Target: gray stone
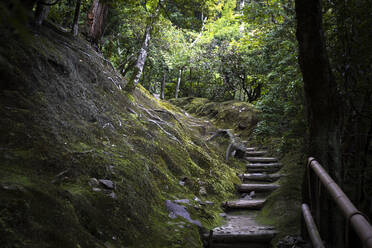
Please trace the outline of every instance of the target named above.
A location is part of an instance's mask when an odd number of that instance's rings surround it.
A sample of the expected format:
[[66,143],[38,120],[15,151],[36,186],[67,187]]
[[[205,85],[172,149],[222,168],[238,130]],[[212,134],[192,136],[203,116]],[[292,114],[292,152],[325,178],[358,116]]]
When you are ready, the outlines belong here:
[[203,186],[201,186],[199,192],[200,195],[207,195],[207,192],[205,187]]
[[108,189],[115,189],[115,184],[110,180],[102,179],[97,180],[99,181],[99,183]]
[[184,204],[191,205],[190,202],[190,200],[188,199],[180,199],[178,200],[174,200],[175,203],[183,203]]
[[117,199],[117,197],[115,193],[116,192],[112,192],[109,194],[107,195],[113,199]]
[[102,191],[100,188],[94,187],[91,189],[95,192],[99,192]]
[[90,178],[89,182],[87,183],[92,187],[97,187],[99,185],[99,181],[95,178]]
[[187,210],[185,206],[179,205],[167,199],[165,203],[170,213],[169,216],[171,218],[175,218],[178,216],[182,217],[187,220],[187,221],[196,225],[200,227],[202,226],[201,223],[197,220],[193,220]]

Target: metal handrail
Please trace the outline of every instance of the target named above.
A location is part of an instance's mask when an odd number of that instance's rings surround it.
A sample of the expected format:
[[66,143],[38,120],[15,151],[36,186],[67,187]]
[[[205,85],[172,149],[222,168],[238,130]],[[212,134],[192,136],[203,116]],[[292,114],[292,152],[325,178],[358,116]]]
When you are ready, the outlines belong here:
[[366,218],[354,205],[335,182],[318,162],[314,158],[310,157],[308,160],[308,167],[312,169],[318,177],[322,183],[334,200],[339,208],[342,212],[347,220],[351,225],[363,243],[363,247],[372,248],[372,227]]

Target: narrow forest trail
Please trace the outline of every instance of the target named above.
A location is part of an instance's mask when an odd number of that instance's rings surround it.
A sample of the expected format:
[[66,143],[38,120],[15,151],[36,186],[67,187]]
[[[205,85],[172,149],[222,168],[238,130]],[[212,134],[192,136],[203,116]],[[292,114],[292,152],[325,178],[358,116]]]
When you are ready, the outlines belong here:
[[264,157],[267,151],[259,151],[254,148],[246,148],[244,159],[248,162],[246,166],[246,172],[239,175],[242,182],[238,189],[241,198],[231,201],[225,203],[225,216],[226,223],[221,226],[214,228],[211,232],[209,238],[209,247],[218,248],[223,248],[227,247],[236,248],[244,247],[257,248],[261,248],[270,247],[270,242],[278,232],[271,226],[260,225],[256,220],[257,215],[264,205],[268,196],[273,191],[281,187],[274,182],[281,177],[277,172],[281,169],[281,165],[276,158],[270,157]]

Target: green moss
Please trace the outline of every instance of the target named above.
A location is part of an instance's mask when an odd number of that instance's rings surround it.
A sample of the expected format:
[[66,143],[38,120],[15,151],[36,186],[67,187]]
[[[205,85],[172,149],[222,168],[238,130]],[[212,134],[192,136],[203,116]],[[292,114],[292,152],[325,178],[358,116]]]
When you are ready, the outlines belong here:
[[212,102],[207,99],[203,98],[196,98],[189,97],[185,98],[171,99],[170,102],[178,106],[183,108],[187,111],[191,113],[195,114],[200,117],[206,117],[212,119],[213,123],[219,127],[224,128],[233,129],[234,133],[245,139],[249,139],[252,134],[253,129],[257,123],[258,120],[257,117],[258,112],[253,105],[249,103],[236,101],[218,102]]
[[[202,247],[198,228],[181,218],[171,219],[165,205],[165,199],[191,199],[193,206],[188,207],[192,218],[200,220],[206,228],[212,228],[220,222],[220,203],[234,194],[234,183],[239,183],[235,173],[241,164],[232,160],[233,168],[225,164],[223,155],[226,148],[216,142],[205,142],[207,130],[216,129],[203,121],[185,116],[180,109],[164,101],[157,101],[141,86],[131,94],[118,90],[108,77],[115,78],[116,74],[91,50],[86,42],[71,38],[59,30],[43,27],[30,45],[15,39],[0,48],[0,55],[8,64],[0,74],[7,82],[0,87],[0,112],[3,117],[0,121],[0,242],[7,247],[156,247]],[[102,186],[99,192],[94,192],[88,182],[92,177],[114,181],[116,198],[111,198]],[[196,197],[214,202],[214,206],[203,206],[192,200]],[[205,196],[199,194],[201,181],[209,193]],[[179,184],[180,178],[188,177],[185,187]],[[158,121],[162,128],[152,122],[154,117]],[[137,114],[131,113],[128,108],[133,109]],[[202,98],[198,103],[207,103]],[[196,124],[202,128],[194,128]]]
[[275,226],[280,231],[280,235],[278,235],[274,241],[279,239],[287,235],[300,234],[301,228],[301,197],[302,177],[305,167],[305,163],[301,163],[301,161],[305,161],[301,153],[287,153],[281,160],[284,166],[281,171],[281,174],[286,175],[279,180],[280,188],[272,193],[269,197],[261,213],[258,217],[258,220],[263,223]]

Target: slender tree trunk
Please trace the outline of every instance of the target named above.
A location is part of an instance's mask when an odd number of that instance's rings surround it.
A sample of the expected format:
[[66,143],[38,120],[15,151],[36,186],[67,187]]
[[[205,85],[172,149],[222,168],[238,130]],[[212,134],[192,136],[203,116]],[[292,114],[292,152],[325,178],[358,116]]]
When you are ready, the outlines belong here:
[[182,69],[179,70],[179,75],[177,80],[177,84],[176,88],[175,97],[177,100],[179,91],[182,75]]
[[192,69],[190,66],[189,73],[190,73],[189,76],[190,85],[189,90],[189,96],[193,96],[193,89],[192,74]]
[[145,33],[141,49],[137,58],[137,60],[135,64],[133,73],[126,87],[127,90],[130,91],[134,90],[139,82],[140,79],[143,71],[144,66],[146,61],[149,44],[151,38],[151,34],[152,24],[148,24],[146,27]]
[[81,0],[77,0],[75,10],[73,23],[72,28],[72,32],[73,36],[77,36],[78,32],[78,24],[80,16],[81,2]]
[[146,28],[144,36],[143,41],[134,69],[133,73],[126,87],[127,92],[128,91],[133,91],[136,87],[141,77],[146,60],[148,51],[149,44],[151,37],[151,32],[155,21],[158,17],[160,4],[158,3],[157,7],[154,14],[152,15],[151,19],[146,26]]
[[164,95],[166,80],[166,69],[164,66],[163,71],[163,80],[161,86],[161,92],[160,97],[162,100],[166,97]]
[[92,5],[88,14],[88,21],[89,27],[88,36],[92,42],[98,44],[101,37],[103,33],[105,17],[106,17],[108,11],[108,7],[106,3],[102,0],[93,0],[93,1]]
[[[338,184],[342,187],[342,172],[340,152],[340,117],[341,113],[336,84],[332,74],[325,46],[324,36],[322,26],[322,17],[321,0],[296,0],[297,28],[297,37],[299,44],[299,62],[303,76],[307,111],[310,140],[309,149],[309,155],[314,157],[319,161]],[[308,193],[307,180],[305,180],[303,195],[304,201],[309,203],[316,214],[316,219],[322,237],[326,242],[328,247],[336,247],[340,248],[344,247],[343,232],[344,223],[334,205],[324,190],[320,191],[314,180],[312,192],[321,192],[310,196]]]
[[245,0],[240,0],[240,11],[243,11],[245,4]]

